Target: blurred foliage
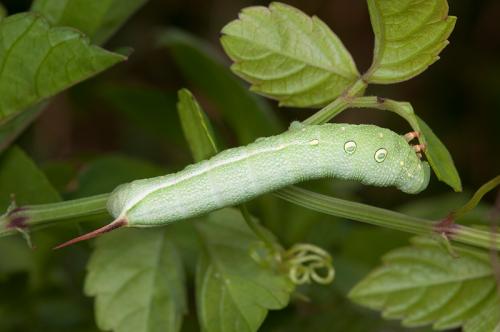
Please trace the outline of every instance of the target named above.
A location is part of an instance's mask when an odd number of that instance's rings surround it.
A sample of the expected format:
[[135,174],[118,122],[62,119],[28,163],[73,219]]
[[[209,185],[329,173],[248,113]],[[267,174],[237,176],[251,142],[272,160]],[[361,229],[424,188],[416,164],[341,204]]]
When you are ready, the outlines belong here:
[[[267,5],[269,1],[244,1],[150,0],[106,44],[107,50],[129,45],[135,49],[128,61],[53,98],[41,116],[16,142],[23,148],[13,147],[2,153],[0,163],[0,201],[5,209],[11,200],[10,193],[15,192],[18,203],[38,203],[58,200],[60,192],[64,197],[78,197],[109,191],[117,185],[135,178],[148,177],[181,168],[191,160],[176,111],[176,92],[180,87],[189,86],[207,112],[224,146],[234,146],[283,130],[291,120],[306,118],[311,112],[277,107],[255,96],[249,97],[245,85],[228,71],[229,59],[222,56],[219,31],[244,7],[250,5]],[[451,2],[450,13],[459,18],[449,46],[442,53],[442,60],[420,76],[398,85],[370,87],[369,93],[412,102],[417,112],[441,138],[452,154],[466,190],[472,191],[494,176],[500,168],[498,129],[500,119],[498,91],[500,87],[500,23],[500,4],[495,0],[474,1]],[[251,210],[286,246],[298,242],[310,242],[321,246],[333,255],[337,276],[333,285],[300,287],[286,310],[270,312],[261,331],[310,331],[327,329],[337,331],[406,331],[397,323],[385,321],[376,314],[349,303],[345,297],[349,289],[380,263],[379,259],[384,253],[408,243],[408,235],[358,224],[306,210],[267,195],[251,205]],[[52,246],[78,231],[78,227],[91,228],[95,223],[54,228],[33,235],[34,250],[29,249],[20,236],[0,240],[0,331],[96,331],[92,300],[82,294],[86,266],[91,250],[90,244],[52,254]],[[468,199],[467,194],[451,194],[448,188],[433,179],[429,189],[418,198],[403,195],[391,189],[362,187],[351,183],[325,181],[306,184],[309,189],[440,220]],[[366,1],[286,1],[309,14],[316,14],[338,34],[355,59],[361,72],[370,65],[373,42]],[[187,269],[187,279],[192,282],[200,248],[192,222],[170,226],[165,233],[176,233],[175,243]],[[340,115],[335,121],[374,123],[403,132],[409,130],[403,121],[389,113],[351,110]],[[477,224],[487,224],[493,196],[488,195],[484,204],[460,221]],[[187,287],[189,313],[183,323],[182,331],[198,331],[193,288]],[[12,129],[0,132],[0,140],[10,141],[32,121],[13,117]],[[10,15],[30,9],[30,1],[2,0]],[[121,23],[97,33],[97,41],[104,41]],[[198,43],[211,50],[200,54]],[[171,30],[165,35],[164,27],[174,27],[185,31]],[[30,161],[23,150],[36,160]],[[21,113],[29,118],[30,110]],[[158,48],[158,37],[163,46]]]

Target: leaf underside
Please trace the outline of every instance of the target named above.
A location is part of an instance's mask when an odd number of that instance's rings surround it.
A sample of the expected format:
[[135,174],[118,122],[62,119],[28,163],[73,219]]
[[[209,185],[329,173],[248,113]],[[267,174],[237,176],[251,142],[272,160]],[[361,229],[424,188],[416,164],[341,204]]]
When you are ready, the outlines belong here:
[[455,16],[448,16],[448,5],[446,0],[368,0],[369,11],[375,38],[374,60],[371,67],[364,76],[366,81],[370,83],[390,84],[410,79],[422,72],[433,63],[439,59],[438,55],[448,43],[447,39],[453,30],[456,20]]
[[184,270],[176,247],[166,235],[166,231],[159,229],[125,229],[108,234],[96,241],[96,248],[90,259],[85,285],[85,293],[90,296],[95,296],[95,307],[97,324],[101,330],[112,330],[117,332],[158,331],[180,331],[182,317],[187,311]]
[[[459,327],[463,325],[472,326],[477,315],[490,310],[496,310],[500,313],[500,304],[497,293],[495,280],[488,254],[477,250],[456,247],[458,258],[454,258],[440,243],[432,239],[424,238],[415,238],[411,247],[400,248],[389,253],[383,258],[384,264],[372,272],[352,289],[349,295],[351,299],[359,304],[373,309],[382,311],[383,316],[388,319],[401,319],[403,324],[409,327],[433,324],[433,328],[440,330]],[[486,331],[471,328],[467,331]],[[490,324],[499,324],[498,319]]]
[[251,251],[258,248],[260,244],[254,233],[247,226],[238,211],[234,209],[225,209],[210,214],[209,219],[196,224],[204,250],[199,261],[196,274],[196,297],[199,320],[205,332],[220,331],[234,332],[257,331],[269,309],[280,309],[287,306],[293,287],[286,274],[282,274],[269,267],[261,265],[250,256]]
[[0,21],[0,38],[2,42],[0,46],[0,107],[0,122],[45,99],[87,78],[96,74],[125,59],[123,56],[106,51],[98,47],[89,45],[88,39],[78,31],[71,28],[51,28],[45,19],[35,13],[23,13],[7,17]]
[[268,7],[249,7],[242,10],[238,19],[231,22],[223,28],[221,42],[226,52],[233,61],[232,70],[238,75],[252,84],[251,90],[277,100],[284,106],[306,107],[323,106],[336,98],[360,76],[351,56],[337,36],[318,17],[310,17],[294,7],[275,2]]

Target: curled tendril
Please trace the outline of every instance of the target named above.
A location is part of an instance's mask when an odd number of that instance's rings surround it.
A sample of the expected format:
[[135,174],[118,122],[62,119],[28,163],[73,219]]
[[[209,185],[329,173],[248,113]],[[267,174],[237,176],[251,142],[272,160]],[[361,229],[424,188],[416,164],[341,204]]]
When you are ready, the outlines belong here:
[[293,283],[298,284],[298,285],[312,282],[313,281],[320,284],[328,284],[332,282],[335,276],[335,271],[332,263],[332,259],[328,252],[316,246],[309,244],[296,244],[288,250],[284,252],[283,257],[284,262],[288,268],[289,276]]

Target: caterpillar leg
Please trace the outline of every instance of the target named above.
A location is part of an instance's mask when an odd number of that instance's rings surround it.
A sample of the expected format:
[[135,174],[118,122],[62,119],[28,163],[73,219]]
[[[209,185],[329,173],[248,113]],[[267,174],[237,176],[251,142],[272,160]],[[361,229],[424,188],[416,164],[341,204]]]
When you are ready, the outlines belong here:
[[416,131],[411,131],[413,132],[409,132],[404,135],[405,140],[408,142],[412,141],[413,139],[418,138],[420,137],[420,133]]
[[417,144],[412,146],[416,153],[419,158],[422,159],[422,152],[425,152],[426,148],[426,145],[424,144]]

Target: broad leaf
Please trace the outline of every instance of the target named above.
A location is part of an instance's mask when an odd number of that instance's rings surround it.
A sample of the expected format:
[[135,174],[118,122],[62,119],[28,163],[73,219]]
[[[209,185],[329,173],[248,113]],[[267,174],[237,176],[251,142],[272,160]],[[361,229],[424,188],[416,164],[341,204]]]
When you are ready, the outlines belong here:
[[96,324],[103,330],[112,330],[116,332],[161,331],[179,331],[182,323],[182,317],[186,312],[186,301],[184,272],[181,260],[176,247],[170,239],[166,237],[166,230],[150,229],[145,230],[127,229],[112,233],[97,240],[96,248],[90,260],[85,285],[86,295],[95,296]]
[[293,287],[287,276],[262,262],[258,263],[251,255],[252,250],[256,250],[261,247],[259,240],[246,224],[237,210],[231,209],[225,209],[210,214],[208,220],[195,224],[200,235],[204,251],[198,263],[196,281],[197,304],[199,320],[204,331],[233,331],[237,332],[256,331],[262,323],[269,309],[280,309],[287,305]]
[[483,332],[485,331],[500,332],[500,300],[499,296],[494,295],[489,298],[487,302],[482,306],[483,308],[478,314],[467,322],[464,326],[464,332]]
[[370,274],[356,286],[352,290],[350,294],[351,299],[358,303],[373,309],[382,311],[385,318],[394,319],[402,319],[405,326],[418,326],[432,324],[435,329],[445,329],[458,327],[471,320],[493,300],[496,311],[500,313],[500,307],[497,296],[495,279],[488,253],[462,247],[455,248],[458,257],[454,258],[439,242],[425,238],[415,238],[411,247],[405,247],[392,251],[383,258],[384,264]]
[[214,137],[213,129],[207,117],[194,97],[187,89],[183,89],[178,92],[179,100],[177,106],[181,124],[193,156],[194,160],[197,162],[208,158],[216,154],[218,150]]
[[235,73],[251,83],[253,91],[278,100],[282,106],[309,107],[325,105],[333,100],[358,79],[359,73],[351,56],[340,40],[325,23],[315,16],[311,17],[293,7],[275,2],[267,7],[249,7],[242,10],[237,20],[231,22],[223,28],[221,42],[226,52],[234,62],[232,68]]
[[13,196],[18,205],[50,203],[60,201],[60,196],[52,186],[44,175],[27,155],[19,147],[12,147],[1,156],[0,161],[0,211],[5,210],[10,204]]
[[423,120],[416,116],[420,129],[423,135],[422,139],[426,146],[425,155],[438,179],[444,182],[450,186],[456,191],[458,192],[462,191],[462,187],[460,177],[454,163],[451,155],[446,147]]
[[226,120],[236,133],[240,144],[247,144],[259,137],[268,136],[280,132],[282,129],[276,117],[265,101],[250,93],[222,62],[212,48],[208,45],[188,34],[177,30],[169,30],[160,36],[159,41],[160,45],[167,46],[171,51],[176,62],[185,77],[209,97]]
[[50,28],[46,20],[39,15],[32,13],[24,13],[7,17],[0,21],[0,34],[2,41],[0,48],[0,108],[0,122],[79,82],[108,68],[118,62],[126,60],[123,56],[109,52],[95,46],[91,46],[85,36],[73,29],[67,28]]
[[448,43],[447,39],[453,30],[457,17],[448,16],[448,5],[446,0],[368,0],[369,11],[375,38],[374,55],[372,65],[364,77],[370,83],[388,84],[407,80],[423,72],[426,68],[439,59],[438,55]]
[[61,26],[71,26],[81,31],[90,37],[94,43],[101,44],[105,42],[131,15],[147,2],[147,0],[129,0],[125,1],[119,0],[61,0],[57,1],[51,0],[36,0],[32,6],[32,10],[42,13],[48,19],[51,24]]

